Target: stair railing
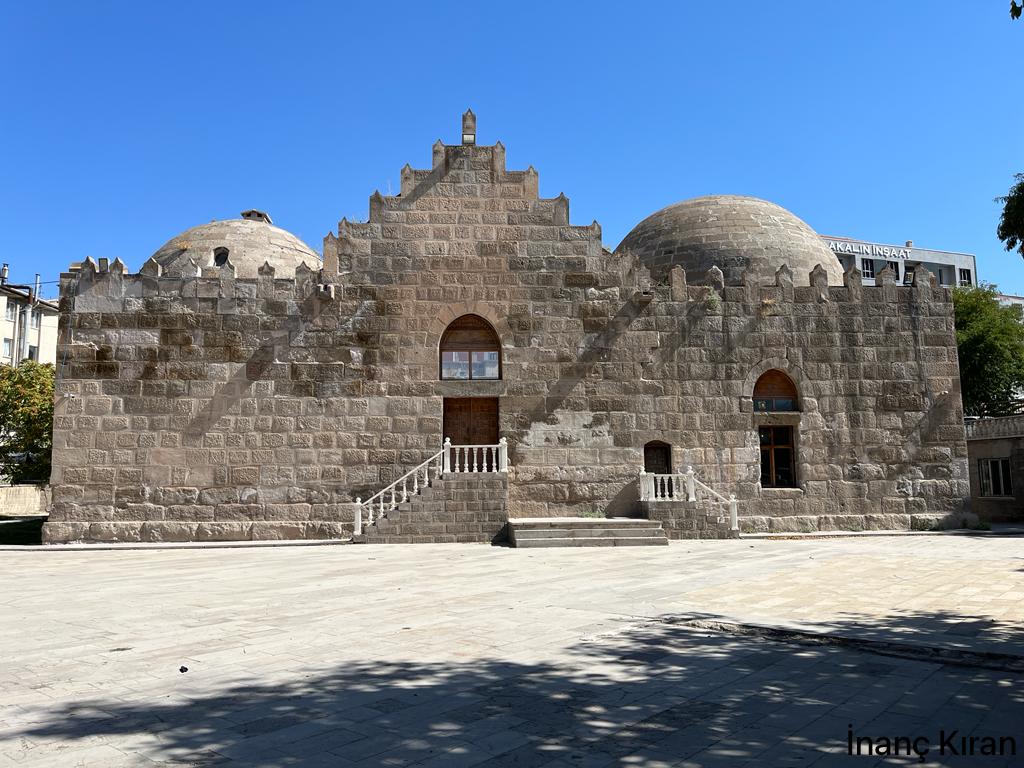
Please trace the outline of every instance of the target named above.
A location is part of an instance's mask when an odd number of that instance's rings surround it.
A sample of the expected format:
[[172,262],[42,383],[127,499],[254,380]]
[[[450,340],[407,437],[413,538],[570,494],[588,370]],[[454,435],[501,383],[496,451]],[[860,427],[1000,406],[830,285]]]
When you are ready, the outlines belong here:
[[432,456],[365,501],[357,496],[354,523],[354,536],[362,535],[364,511],[370,526],[413,496],[418,495],[422,489],[429,487],[444,474],[480,473],[495,472],[506,473],[508,468],[507,441],[503,436],[497,444],[477,445],[452,445],[449,437],[445,439],[442,450]]
[[738,530],[738,502],[734,493],[727,498],[698,479],[692,467],[688,466],[686,473],[656,474],[640,470],[639,487],[640,501],[666,501],[672,499],[682,499],[684,492],[687,502],[696,502],[698,490],[711,497],[712,504],[728,506],[731,530]]
[[429,487],[440,477],[444,470],[444,449],[432,456],[387,486],[363,503],[361,497],[356,497],[356,505],[354,527],[354,534],[358,536],[362,533],[362,522],[364,509],[367,514],[368,523],[372,525],[378,519],[386,516],[387,512],[394,510],[399,504],[408,500],[411,495],[418,495],[423,488]]

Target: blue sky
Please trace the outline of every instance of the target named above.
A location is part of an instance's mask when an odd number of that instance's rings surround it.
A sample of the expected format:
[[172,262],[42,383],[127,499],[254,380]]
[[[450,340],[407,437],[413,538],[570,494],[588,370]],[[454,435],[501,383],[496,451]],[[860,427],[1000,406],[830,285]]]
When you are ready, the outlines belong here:
[[1024,293],[1024,260],[1003,250],[994,233],[1000,208],[994,201],[1024,168],[1020,71],[1024,21],[1010,22],[1005,0],[976,2],[594,3],[413,3],[247,2],[7,3],[0,11],[0,179],[0,261],[10,262],[14,280],[55,280],[68,263],[88,256],[122,257],[134,270],[167,239],[188,227],[256,206],[320,251],[323,236],[343,217],[365,218],[372,190],[396,191],[401,166],[428,167],[433,141],[459,142],[459,114],[470,105],[478,115],[480,143],[504,142],[510,168],[537,167],[543,196],[569,195],[573,223],[599,221],[611,249],[641,218],[674,201],[709,193],[749,194],[774,200],[823,233],[976,253],[980,275],[1009,292]]

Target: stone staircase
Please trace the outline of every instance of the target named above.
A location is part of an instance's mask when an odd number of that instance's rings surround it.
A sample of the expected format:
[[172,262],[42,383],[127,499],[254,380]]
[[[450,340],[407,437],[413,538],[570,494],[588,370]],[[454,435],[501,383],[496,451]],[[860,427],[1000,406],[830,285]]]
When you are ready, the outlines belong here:
[[428,486],[421,486],[417,493],[363,527],[361,535],[353,537],[355,543],[420,543],[493,542],[501,540],[506,520],[507,479],[504,473],[449,474],[437,478]]
[[512,546],[518,548],[619,546],[645,546],[668,545],[668,539],[659,521],[630,518],[513,518],[508,521],[509,539]]

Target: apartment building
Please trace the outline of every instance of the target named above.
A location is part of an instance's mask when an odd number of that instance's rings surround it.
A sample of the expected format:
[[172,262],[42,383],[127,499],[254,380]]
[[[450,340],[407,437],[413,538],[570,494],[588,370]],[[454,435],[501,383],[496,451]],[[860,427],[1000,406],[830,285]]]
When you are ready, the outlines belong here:
[[0,269],[0,364],[16,365],[27,358],[43,363],[56,364],[56,352],[58,332],[58,308],[56,302],[44,300],[39,297],[40,289],[39,274],[32,285],[20,285],[9,282],[9,266],[4,263]]

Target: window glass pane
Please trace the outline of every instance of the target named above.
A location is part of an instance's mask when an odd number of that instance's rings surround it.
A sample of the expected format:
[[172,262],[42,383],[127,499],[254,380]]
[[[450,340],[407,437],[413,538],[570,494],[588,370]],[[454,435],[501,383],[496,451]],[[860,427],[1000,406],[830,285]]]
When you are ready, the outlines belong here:
[[793,477],[792,452],[790,448],[775,448],[775,485],[782,487],[789,487],[793,485]]
[[761,482],[762,486],[771,486],[771,482],[770,449],[761,449]]
[[760,444],[763,446],[771,443],[771,427],[760,427],[759,432]]
[[496,350],[486,352],[472,352],[472,379],[497,379],[499,375],[499,354]]
[[441,379],[469,379],[469,352],[459,352],[447,351],[442,353],[442,362]]
[[1003,495],[1012,496],[1013,494],[1010,469],[1010,463],[1009,459],[1001,459],[1003,490]]
[[979,460],[978,467],[981,490],[981,496],[988,496],[992,495],[992,488],[990,468],[990,463],[986,460]]

